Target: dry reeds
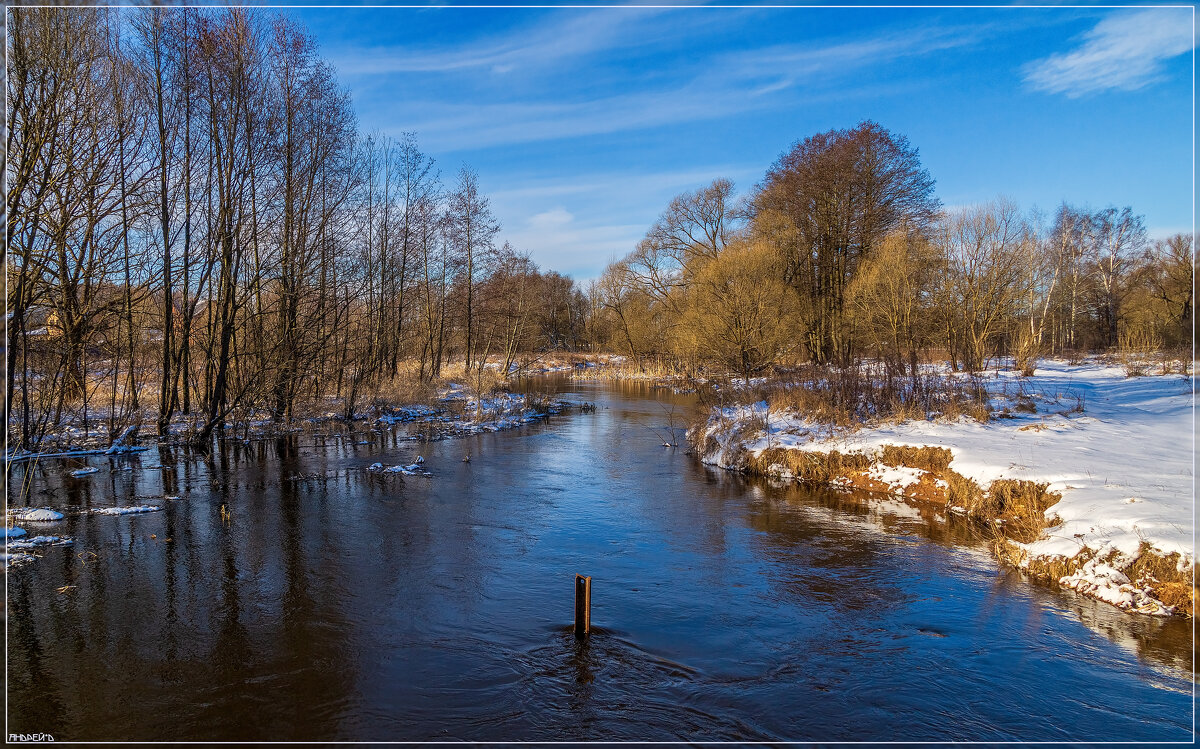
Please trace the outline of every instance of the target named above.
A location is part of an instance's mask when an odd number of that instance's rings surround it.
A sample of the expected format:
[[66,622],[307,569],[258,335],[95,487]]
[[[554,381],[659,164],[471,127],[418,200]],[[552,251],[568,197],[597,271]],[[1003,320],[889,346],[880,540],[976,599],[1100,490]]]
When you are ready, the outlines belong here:
[[621,380],[646,381],[663,384],[692,379],[694,371],[684,364],[669,360],[636,360],[624,359],[617,362],[598,362],[598,366],[581,369],[575,369],[570,378],[578,380]]

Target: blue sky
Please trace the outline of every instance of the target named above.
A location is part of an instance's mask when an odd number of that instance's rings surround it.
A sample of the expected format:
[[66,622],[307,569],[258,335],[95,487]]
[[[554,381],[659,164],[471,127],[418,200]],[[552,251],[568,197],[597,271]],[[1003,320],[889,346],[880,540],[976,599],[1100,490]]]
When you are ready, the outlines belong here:
[[1094,207],[1129,205],[1144,216],[1153,236],[1192,230],[1193,14],[1190,8],[1009,7],[992,9],[720,8],[702,7],[624,7],[571,9],[359,8],[290,10],[308,27],[352,94],[363,131],[413,132],[449,181],[464,162],[477,170],[507,239],[542,265],[582,279],[595,278],[608,262],[629,252],[673,196],[725,176],[747,192],[790,144],[814,133],[871,119],[908,138],[937,182],[936,194],[950,208],[1005,196],[1050,215],[1062,200]]

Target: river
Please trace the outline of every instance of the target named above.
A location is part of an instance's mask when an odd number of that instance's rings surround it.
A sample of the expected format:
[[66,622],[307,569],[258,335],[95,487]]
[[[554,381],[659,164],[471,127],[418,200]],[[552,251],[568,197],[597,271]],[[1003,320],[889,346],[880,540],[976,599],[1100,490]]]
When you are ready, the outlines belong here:
[[[169,446],[129,457],[58,460],[13,468],[10,503],[59,508],[68,519],[34,530],[73,538],[7,573],[7,730],[68,740],[1046,740],[1190,740],[1192,736],[1192,622],[1136,617],[1002,569],[967,527],[926,507],[739,477],[703,466],[683,448],[662,447],[664,428],[696,408],[689,398],[633,384],[583,383],[547,376],[529,386],[598,405],[595,413],[568,413],[516,430],[427,443],[407,440],[409,427],[369,427],[242,444],[231,440],[208,456]],[[578,643],[571,632],[574,574],[593,576],[592,636]],[[431,477],[380,475],[366,466],[409,463],[422,455]],[[83,510],[148,502],[165,505],[161,512],[113,517]],[[86,464],[103,470],[80,478],[68,472]]]

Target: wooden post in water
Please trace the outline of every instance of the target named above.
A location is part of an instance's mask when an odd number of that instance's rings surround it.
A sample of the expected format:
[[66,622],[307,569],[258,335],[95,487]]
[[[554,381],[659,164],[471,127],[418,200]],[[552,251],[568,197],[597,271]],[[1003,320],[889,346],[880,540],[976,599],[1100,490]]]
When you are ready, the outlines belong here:
[[591,576],[583,576],[576,574],[575,579],[575,635],[577,639],[585,639],[589,633],[590,625]]

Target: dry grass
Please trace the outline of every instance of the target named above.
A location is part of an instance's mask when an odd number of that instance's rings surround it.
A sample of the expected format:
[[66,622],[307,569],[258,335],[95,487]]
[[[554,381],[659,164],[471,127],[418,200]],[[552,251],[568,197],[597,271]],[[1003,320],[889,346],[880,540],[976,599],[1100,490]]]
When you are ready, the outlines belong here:
[[772,473],[771,466],[776,465],[781,466],[798,479],[805,481],[819,483],[830,483],[835,479],[845,477],[850,473],[868,469],[874,461],[871,456],[861,453],[844,453],[833,451],[827,453],[793,450],[782,448],[769,448],[756,455],[747,456],[746,471],[752,474],[766,476]]
[[1153,596],[1165,604],[1174,607],[1178,613],[1191,617],[1194,613],[1194,604],[1196,593],[1194,574],[1194,565],[1180,571],[1180,558],[1178,554],[1164,555],[1157,552],[1147,543],[1143,543],[1136,560],[1124,572],[1136,586],[1149,588]]
[[370,398],[371,405],[382,408],[383,407],[402,405],[432,404],[437,399],[437,388],[429,383],[423,383],[416,377],[399,377],[394,380],[386,380],[371,389]]
[[1000,561],[1012,567],[1023,568],[1025,572],[1038,579],[1055,583],[1062,578],[1075,573],[1087,562],[1094,558],[1095,554],[1090,548],[1085,547],[1077,554],[1070,558],[1059,556],[1030,558],[1026,552],[1007,538],[1001,537],[994,541],[993,550]]
[[948,448],[931,446],[902,446],[890,445],[884,445],[879,456],[879,462],[889,466],[904,466],[924,470],[934,474],[939,478],[949,470],[949,466],[953,459],[953,454]]
[[947,471],[943,477],[948,484],[947,495],[947,504],[952,507],[964,508],[969,506],[982,491],[975,481],[953,471]]
[[1013,408],[1016,412],[1021,413],[1033,414],[1037,413],[1037,407],[1033,399],[1026,395],[1022,394],[1017,396],[1016,401]]
[[647,381],[662,384],[675,383],[683,379],[691,379],[695,373],[691,368],[681,363],[671,361],[641,360],[626,359],[617,363],[598,361],[598,366],[575,370],[571,375],[572,379],[585,380],[624,380]]

